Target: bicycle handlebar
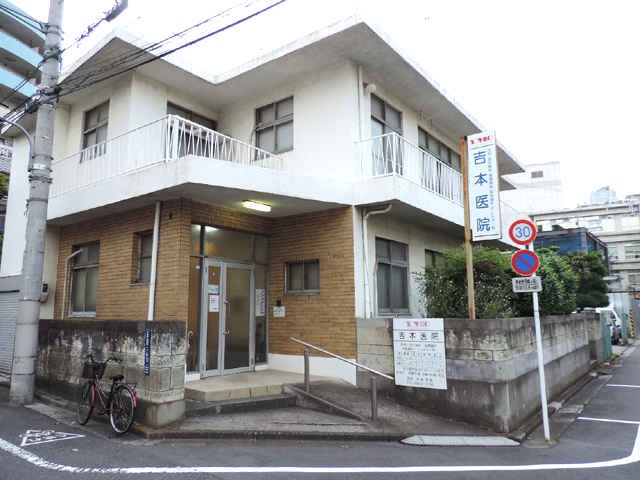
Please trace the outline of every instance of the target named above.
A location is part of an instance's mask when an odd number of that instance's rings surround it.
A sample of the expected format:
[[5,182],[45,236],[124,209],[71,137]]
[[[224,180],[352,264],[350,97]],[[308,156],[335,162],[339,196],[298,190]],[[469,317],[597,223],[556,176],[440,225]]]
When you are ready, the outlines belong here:
[[[109,362],[110,361],[121,362],[121,360],[114,356],[111,356],[104,362],[105,364]],[[94,358],[92,354],[88,354],[86,358],[90,360],[95,363],[95,362]]]

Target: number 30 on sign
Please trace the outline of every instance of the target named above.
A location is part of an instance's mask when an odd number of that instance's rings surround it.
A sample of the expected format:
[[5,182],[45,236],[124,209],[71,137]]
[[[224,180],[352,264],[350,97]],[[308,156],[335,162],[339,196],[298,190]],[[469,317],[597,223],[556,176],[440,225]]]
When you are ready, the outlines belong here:
[[526,245],[533,242],[536,236],[536,230],[532,222],[525,219],[521,219],[516,221],[510,226],[509,233],[511,240],[517,244],[522,245]]

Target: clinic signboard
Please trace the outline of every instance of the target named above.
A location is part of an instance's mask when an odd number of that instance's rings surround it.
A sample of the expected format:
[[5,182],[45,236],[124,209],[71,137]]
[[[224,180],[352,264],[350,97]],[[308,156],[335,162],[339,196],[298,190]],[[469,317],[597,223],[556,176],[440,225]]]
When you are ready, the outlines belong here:
[[499,179],[495,133],[491,132],[483,132],[467,137],[468,158],[467,162],[468,168],[468,193],[469,221],[474,241],[491,240],[500,239],[502,235],[502,227],[499,196]]

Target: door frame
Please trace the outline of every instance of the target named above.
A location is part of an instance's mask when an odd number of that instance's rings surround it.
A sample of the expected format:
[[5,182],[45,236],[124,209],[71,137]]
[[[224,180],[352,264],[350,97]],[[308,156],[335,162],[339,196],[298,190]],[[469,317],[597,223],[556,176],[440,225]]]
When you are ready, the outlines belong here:
[[[255,367],[255,330],[256,326],[255,311],[255,264],[222,259],[214,257],[205,257],[203,261],[201,311],[199,326],[200,332],[199,356],[200,360],[200,374],[201,378],[239,373],[243,372],[254,371]],[[249,300],[249,337],[248,341],[249,353],[248,366],[232,369],[227,369],[224,364],[226,341],[227,302],[227,268],[241,269],[250,271]],[[217,369],[206,370],[206,351],[208,331],[207,325],[208,319],[208,306],[209,300],[208,285],[209,267],[220,267],[220,283],[219,292],[220,298],[218,338],[218,354]]]

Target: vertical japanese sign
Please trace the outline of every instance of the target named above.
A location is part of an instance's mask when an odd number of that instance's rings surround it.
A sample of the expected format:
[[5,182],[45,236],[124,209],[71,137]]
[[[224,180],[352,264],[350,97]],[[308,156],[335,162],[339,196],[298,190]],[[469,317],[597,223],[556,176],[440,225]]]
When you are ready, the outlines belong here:
[[444,326],[443,318],[421,318],[415,319],[395,318],[393,325],[393,341],[395,381],[396,385],[447,390]]
[[499,177],[497,163],[497,152],[494,132],[483,132],[468,137],[467,143],[468,147],[468,179],[470,223],[474,241],[500,239],[502,232],[499,196]]
[[151,327],[147,326],[145,332],[144,355],[144,376],[150,376],[150,353],[151,331]]

